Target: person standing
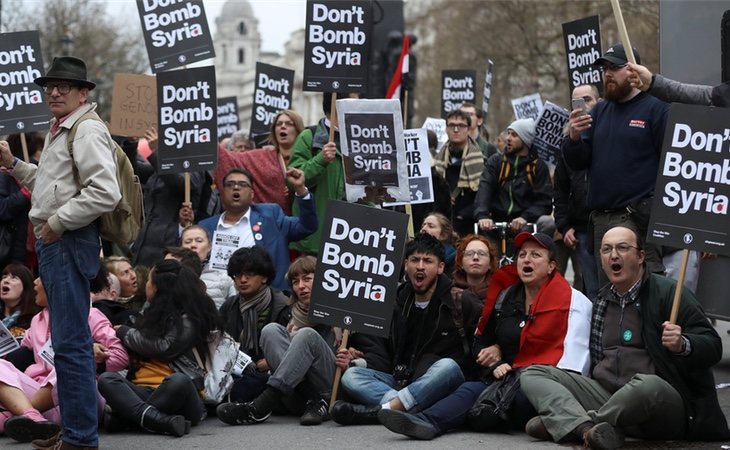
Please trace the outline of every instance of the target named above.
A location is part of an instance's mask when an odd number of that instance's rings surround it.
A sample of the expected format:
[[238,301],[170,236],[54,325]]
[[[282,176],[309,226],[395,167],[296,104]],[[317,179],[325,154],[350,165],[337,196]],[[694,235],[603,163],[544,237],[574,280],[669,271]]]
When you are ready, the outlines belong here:
[[[98,273],[100,245],[98,228],[94,222],[101,214],[114,210],[121,197],[116,178],[112,139],[102,120],[84,120],[76,125],[81,117],[96,110],[96,104],[87,101],[96,84],[87,79],[86,64],[77,57],[55,57],[47,74],[34,80],[45,91],[47,103],[53,117],[38,166],[26,163],[12,156],[7,142],[0,140],[0,164],[10,170],[17,180],[33,192],[29,217],[34,226],[40,276],[46,288],[51,315],[51,337],[58,380],[57,386],[62,426],[62,449],[98,448],[97,424],[98,420],[94,355],[88,320],[90,304],[90,280]],[[72,157],[67,144],[68,132],[77,125]],[[60,435],[43,444],[48,447],[58,444]],[[78,184],[74,172],[78,172]]]

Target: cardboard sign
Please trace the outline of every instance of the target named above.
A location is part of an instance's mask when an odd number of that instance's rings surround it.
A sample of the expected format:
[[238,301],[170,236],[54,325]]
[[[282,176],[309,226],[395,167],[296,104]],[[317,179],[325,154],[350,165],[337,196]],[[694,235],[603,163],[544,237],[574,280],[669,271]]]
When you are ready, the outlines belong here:
[[157,87],[159,118],[159,143],[158,154],[159,166],[158,170],[162,173],[176,173],[188,171],[212,170],[217,160],[217,110],[215,70],[212,66],[167,72],[162,72],[157,75]]
[[557,163],[556,158],[564,136],[563,131],[568,121],[569,112],[565,109],[548,101],[545,104],[541,115],[537,122],[536,127],[535,135],[532,146],[532,150],[537,152],[538,157],[544,161],[553,169]]
[[600,22],[600,17],[597,15],[562,24],[567,62],[568,77],[570,85],[570,92],[579,85],[592,84],[596,86],[601,93],[603,87],[601,73],[593,64],[601,55]]
[[403,134],[405,143],[410,198],[410,202],[403,202],[383,203],[383,206],[394,206],[407,204],[432,203],[434,199],[430,162],[431,157],[428,145],[427,130],[422,128],[404,130]]
[[422,128],[433,131],[437,135],[438,143],[436,151],[439,152],[441,148],[448,140],[448,136],[446,130],[446,120],[442,118],[427,117],[423,124]]
[[239,129],[240,123],[238,112],[237,97],[233,96],[229,97],[219,98],[217,102],[218,141],[230,136]]
[[203,60],[216,57],[202,0],[137,0],[137,5],[151,68],[153,73],[157,73]]
[[50,122],[51,115],[45,103],[43,89],[34,83],[35,79],[44,75],[44,69],[38,31],[25,31],[21,32],[0,34],[0,135],[43,130],[48,130]]
[[308,91],[333,92],[367,92],[372,23],[372,2],[365,0],[307,0],[306,39],[304,61],[303,90]]
[[408,219],[407,215],[392,211],[335,201],[328,201],[327,210],[312,291],[309,318],[316,322],[383,337],[388,337],[405,243]]
[[483,91],[483,99],[482,103],[483,117],[483,123],[486,124],[488,115],[488,110],[491,93],[493,70],[494,63],[491,59],[487,59],[487,66]]
[[533,94],[511,100],[515,117],[518,119],[533,118],[536,122],[542,113],[543,104],[539,93]]
[[409,201],[409,195],[407,169],[400,104],[400,100],[367,100],[343,99],[337,101],[337,110],[340,129],[341,152],[344,168],[346,197],[348,201],[381,206],[382,202]]
[[119,73],[114,75],[114,84],[112,98],[111,120],[110,129],[112,134],[123,136],[144,136],[145,131],[151,127],[157,128],[157,90],[155,77],[147,75],[125,74]]
[[728,224],[728,208],[730,204],[730,109],[688,105],[673,103],[669,113],[663,143],[663,151],[658,174],[647,239],[661,245],[730,255],[730,228]]
[[19,348],[19,340],[15,338],[3,322],[0,319],[0,357],[4,356],[9,353]]
[[476,70],[446,70],[442,71],[441,116],[445,118],[448,113],[458,109],[465,102],[475,103],[476,95]]
[[252,105],[251,123],[249,136],[256,141],[258,136],[269,134],[273,120],[279,111],[291,109],[294,78],[295,71],[257,62],[256,67],[254,98]]

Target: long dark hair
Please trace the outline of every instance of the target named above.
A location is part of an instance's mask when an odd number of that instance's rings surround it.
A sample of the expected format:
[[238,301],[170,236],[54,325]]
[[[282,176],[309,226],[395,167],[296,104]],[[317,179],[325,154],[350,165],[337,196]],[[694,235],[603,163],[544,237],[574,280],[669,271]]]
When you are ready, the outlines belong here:
[[150,272],[150,276],[157,290],[148,307],[137,322],[136,327],[142,334],[153,337],[161,337],[167,334],[171,328],[180,326],[183,315],[194,324],[194,328],[198,338],[198,342],[204,342],[212,331],[218,329],[218,314],[213,301],[206,293],[204,285],[192,270],[182,265],[178,261],[170,259],[158,262]]
[[[1,276],[8,275],[13,275],[21,280],[23,289],[20,297],[20,301],[14,310],[20,310],[21,315],[33,315],[39,312],[41,308],[35,304],[34,278],[32,272],[24,265],[16,263],[12,263],[7,265],[3,270]],[[0,310],[0,315],[4,315],[4,307],[4,303],[1,299],[0,302],[3,306]]]

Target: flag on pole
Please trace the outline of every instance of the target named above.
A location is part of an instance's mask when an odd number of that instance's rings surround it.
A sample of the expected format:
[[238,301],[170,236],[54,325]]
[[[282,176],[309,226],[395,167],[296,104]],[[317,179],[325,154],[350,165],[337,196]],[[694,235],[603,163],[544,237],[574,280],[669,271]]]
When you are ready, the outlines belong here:
[[396,69],[385,96],[386,99],[400,99],[401,93],[401,87],[403,78],[409,71],[409,36],[405,35],[403,38],[403,46]]

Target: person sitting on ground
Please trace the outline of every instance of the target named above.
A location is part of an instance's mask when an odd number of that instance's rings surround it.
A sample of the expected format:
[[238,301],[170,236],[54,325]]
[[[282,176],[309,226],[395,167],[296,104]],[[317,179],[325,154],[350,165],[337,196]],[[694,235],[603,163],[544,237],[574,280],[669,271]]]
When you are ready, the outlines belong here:
[[318,425],[328,418],[328,404],[335,372],[335,350],[341,338],[341,330],[311,322],[308,314],[317,259],[309,255],[299,258],[292,263],[287,274],[293,292],[289,302],[292,309],[292,317],[287,326],[271,322],[263,328],[260,340],[264,355],[272,371],[265,390],[250,403],[225,403],[218,406],[217,416],[227,424],[257,423],[266,420],[279,402],[284,402],[288,411],[301,416],[300,421],[301,425]]
[[[34,362],[22,372],[6,360],[0,359],[0,406],[4,409],[0,413],[0,431],[18,442],[30,442],[37,439],[49,439],[59,433],[61,420],[56,391],[56,373],[52,363],[54,355],[50,343],[50,317],[46,292],[41,279],[37,278],[34,283],[35,301],[42,310],[34,316],[20,346],[33,352]],[[89,314],[88,323],[92,336],[97,373],[122,370],[129,363],[128,355],[120,341],[116,336],[111,324],[102,313],[91,307]]]
[[427,215],[424,219],[421,227],[420,232],[428,234],[436,238],[444,246],[445,256],[443,261],[445,264],[444,272],[447,276],[451,277],[453,273],[456,255],[456,249],[453,244],[454,234],[454,230],[450,221],[447,217],[440,213],[433,212]]
[[481,307],[478,301],[470,301],[464,296],[458,304],[451,294],[452,282],[444,273],[444,247],[436,238],[427,233],[420,233],[405,246],[405,272],[408,280],[398,289],[395,311],[392,316],[390,338],[386,343],[394,373],[385,373],[369,367],[351,367],[344,373],[341,382],[343,392],[356,403],[337,401],[332,410],[332,418],[341,425],[378,424],[377,413],[382,409],[413,411],[427,408],[452,392],[464,382],[465,376],[471,379],[476,375],[468,336],[472,336]]
[[199,225],[191,225],[184,229],[181,236],[181,243],[182,247],[195,251],[203,264],[203,268],[200,277],[206,285],[208,294],[213,300],[217,308],[220,308],[227,298],[236,295],[237,292],[233,280],[227,274],[210,267],[209,261],[211,249],[211,244],[209,235],[207,229]]
[[[390,430],[417,439],[430,439],[468,423],[471,427],[480,431],[523,429],[527,421],[535,415],[535,411],[517,386],[511,399],[507,398],[509,387],[519,382],[520,370],[533,364],[548,364],[586,374],[589,367],[588,344],[590,325],[591,302],[583,294],[572,288],[556,269],[556,247],[551,237],[541,233],[532,234],[523,232],[514,239],[517,249],[516,276],[514,266],[505,267],[499,271],[516,279],[516,284],[497,293],[490,289],[496,300],[485,305],[474,342],[476,361],[483,373],[482,380],[463,383],[454,393],[416,414],[410,414],[398,411],[382,410],[378,415],[379,420]],[[486,407],[479,402],[481,393],[496,390],[504,392],[498,412],[494,406]],[[492,402],[497,397],[489,397]]]
[[0,284],[0,319],[13,336],[17,338],[22,338],[29,327],[32,319],[41,309],[35,302],[35,294],[33,288],[33,275],[27,267],[21,264],[9,264],[3,269]]
[[224,331],[240,342],[240,350],[251,357],[257,370],[253,372],[247,372],[239,377],[234,375],[234,382],[230,397],[230,401],[241,403],[251,401],[264,391],[268,378],[268,373],[271,367],[266,358],[260,340],[264,327],[270,323],[278,323],[286,327],[292,316],[287,296],[279,290],[272,287],[271,282],[275,279],[276,271],[271,257],[261,246],[239,248],[231,256],[228,263],[228,274],[234,281],[238,294],[228,299],[218,310]]
[[177,261],[168,259],[158,262],[150,272],[146,287],[149,305],[132,326],[123,325],[117,328],[117,335],[134,357],[127,377],[115,372],[105,372],[99,379],[99,391],[106,400],[109,407],[105,410],[104,425],[109,433],[131,425],[139,426],[150,432],[182,436],[204,419],[207,413],[199,393],[203,386],[203,376],[192,378],[187,374],[199,371],[193,350],[197,350],[203,360],[208,356],[208,338],[213,330],[219,330],[217,312],[212,301],[205,293],[203,285],[191,270]]
[[537,365],[526,368],[521,377],[522,389],[539,414],[527,423],[525,431],[534,438],[559,442],[581,442],[593,449],[612,450],[622,446],[626,435],[643,439],[716,441],[730,438],[727,421],[719,405],[712,368],[722,357],[722,341],[690,289],[683,288],[675,323],[669,322],[677,281],[648,271],[642,236],[631,223],[612,226],[604,235],[599,249],[603,269],[610,282],[600,290],[593,306],[589,347],[592,378],[555,367]]
[[454,284],[453,294],[461,293],[467,291],[470,295],[474,295],[480,303],[484,302],[491,277],[497,269],[497,262],[496,249],[493,243],[486,238],[479,235],[469,234],[460,240],[455,260],[455,268],[453,280]]
[[164,259],[173,259],[179,262],[184,266],[191,270],[198,278],[202,273],[202,263],[197,253],[190,249],[182,247],[167,247],[164,251]]
[[125,305],[121,304],[118,300],[120,289],[120,283],[118,278],[113,274],[109,273],[104,264],[100,264],[100,269],[95,278],[90,281],[90,289],[92,306],[102,312],[112,324],[114,326],[127,323],[131,317],[135,317],[137,313],[131,310]]
[[138,295],[139,286],[137,273],[128,258],[123,256],[109,256],[104,259],[104,263],[109,273],[114,274],[118,279],[120,283],[120,288],[118,300],[121,303],[126,305],[131,309],[135,311],[140,311],[146,299]]

